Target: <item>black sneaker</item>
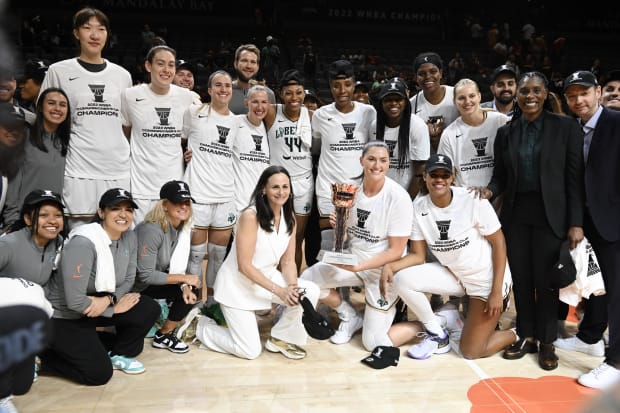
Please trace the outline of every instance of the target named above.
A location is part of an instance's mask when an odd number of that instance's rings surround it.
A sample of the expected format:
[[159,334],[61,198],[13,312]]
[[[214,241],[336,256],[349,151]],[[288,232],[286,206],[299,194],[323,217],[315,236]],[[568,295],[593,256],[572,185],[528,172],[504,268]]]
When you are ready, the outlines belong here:
[[165,334],[158,330],[155,335],[152,342],[152,346],[156,348],[167,349],[175,353],[185,353],[189,351],[189,346],[177,338],[173,331]]

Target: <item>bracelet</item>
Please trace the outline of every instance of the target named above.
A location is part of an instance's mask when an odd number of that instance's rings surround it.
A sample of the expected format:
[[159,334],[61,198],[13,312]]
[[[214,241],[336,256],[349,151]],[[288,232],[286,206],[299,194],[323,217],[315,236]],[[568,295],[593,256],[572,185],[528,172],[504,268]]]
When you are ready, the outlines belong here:
[[182,283],[180,286],[181,291],[183,291],[186,286],[187,288],[188,284],[184,283]]

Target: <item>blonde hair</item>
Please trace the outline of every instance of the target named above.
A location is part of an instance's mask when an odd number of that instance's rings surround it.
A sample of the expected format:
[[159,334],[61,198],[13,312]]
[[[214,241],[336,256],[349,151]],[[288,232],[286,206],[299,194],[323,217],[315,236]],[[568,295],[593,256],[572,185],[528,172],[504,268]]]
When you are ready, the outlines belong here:
[[[172,202],[166,199],[160,199],[155,205],[147,214],[144,220],[146,222],[151,222],[159,224],[164,232],[167,233],[170,229],[170,222],[165,208],[165,204],[172,204]],[[193,214],[193,209],[190,202],[190,211],[188,219],[183,224],[184,227],[188,226],[191,221]]]

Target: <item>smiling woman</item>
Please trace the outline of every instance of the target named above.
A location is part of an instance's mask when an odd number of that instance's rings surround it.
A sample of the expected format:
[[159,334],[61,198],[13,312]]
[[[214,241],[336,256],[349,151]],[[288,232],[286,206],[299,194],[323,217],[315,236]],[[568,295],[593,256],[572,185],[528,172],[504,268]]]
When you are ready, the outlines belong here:
[[150,75],[150,83],[137,85],[122,92],[122,112],[124,121],[123,129],[130,142],[130,180],[136,203],[140,206],[134,217],[137,225],[143,220],[144,216],[157,202],[160,189],[163,184],[172,179],[181,179],[184,172],[184,166],[182,142],[185,137],[183,131],[185,110],[193,103],[193,96],[189,90],[172,84],[176,69],[176,51],[168,46],[160,45],[151,48],[146,57],[145,68]]
[[[85,385],[103,385],[111,378],[113,369],[118,369],[128,374],[140,374],[146,369],[135,357],[143,351],[144,337],[159,315],[160,307],[152,298],[137,293],[129,292],[134,283],[136,272],[137,242],[134,232],[129,230],[133,222],[133,211],[137,206],[129,192],[121,188],[112,188],[101,196],[95,222],[77,227],[69,235],[69,239],[64,249],[58,275],[49,283],[48,298],[54,308],[53,327],[56,333],[48,349],[41,355],[42,371],[61,376]],[[96,326],[116,326],[116,334],[106,346],[100,339]]]

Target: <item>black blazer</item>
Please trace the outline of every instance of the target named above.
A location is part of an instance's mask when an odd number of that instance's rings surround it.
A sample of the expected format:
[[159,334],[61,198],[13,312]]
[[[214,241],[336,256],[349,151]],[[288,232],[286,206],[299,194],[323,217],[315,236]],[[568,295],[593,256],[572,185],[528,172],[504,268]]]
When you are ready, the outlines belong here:
[[612,242],[620,240],[620,113],[604,107],[593,133],[587,163],[585,169],[585,180],[586,204],[593,222],[600,235],[607,241]]
[[[561,239],[565,239],[569,226],[582,226],[584,210],[584,190],[583,132],[575,120],[567,116],[544,111],[541,136],[542,142],[540,157],[540,184],[546,217],[555,235]],[[488,186],[495,196],[505,194],[499,218],[506,228],[511,221],[517,186],[518,166],[518,146],[522,128],[520,120],[516,119],[498,129],[494,145],[495,164],[491,181]]]

